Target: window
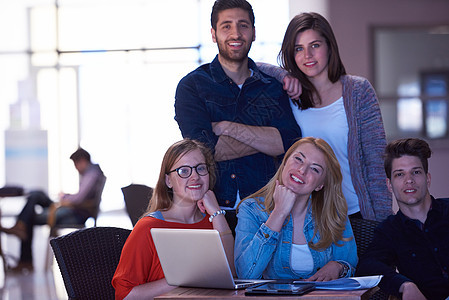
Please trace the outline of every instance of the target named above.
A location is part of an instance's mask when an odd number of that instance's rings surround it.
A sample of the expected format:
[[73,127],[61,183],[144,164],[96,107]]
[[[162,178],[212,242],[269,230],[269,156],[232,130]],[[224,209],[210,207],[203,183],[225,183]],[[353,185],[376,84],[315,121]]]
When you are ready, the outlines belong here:
[[408,136],[422,137],[423,138],[448,140],[448,109],[449,93],[448,89],[449,83],[449,25],[417,28],[413,27],[402,27],[374,28],[374,84],[380,101],[387,137],[393,139]]
[[449,96],[449,71],[447,72],[425,72],[421,74],[422,90],[422,94],[426,104],[425,111],[425,125],[426,135],[430,138],[442,138],[447,137],[447,126],[448,120],[447,116]]
[[[123,207],[123,198],[120,188],[133,182],[155,186],[162,157],[169,145],[182,138],[174,118],[174,96],[177,83],[181,78],[200,64],[211,61],[218,51],[210,36],[210,16],[213,0],[17,0],[0,4],[0,39],[11,41],[0,45],[0,94],[1,128],[5,130],[44,130],[48,139],[48,191],[54,198],[60,190],[69,192],[77,190],[78,178],[69,157],[79,144],[92,154],[92,159],[100,164],[107,177],[107,181],[103,195],[102,209],[114,209]],[[251,59],[275,64],[283,35],[289,21],[288,1],[250,0],[255,13],[257,36],[250,53]],[[1,140],[0,149],[9,148]],[[0,165],[7,164],[1,157]],[[43,171],[41,177],[47,176]]]

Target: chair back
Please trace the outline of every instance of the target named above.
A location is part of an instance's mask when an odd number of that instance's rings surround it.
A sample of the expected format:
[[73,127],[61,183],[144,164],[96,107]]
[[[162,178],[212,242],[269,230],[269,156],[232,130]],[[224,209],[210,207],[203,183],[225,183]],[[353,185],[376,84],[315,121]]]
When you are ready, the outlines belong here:
[[95,209],[92,213],[92,217],[94,218],[95,227],[96,225],[97,218],[100,210],[100,204],[102,197],[102,195],[105,185],[107,177],[103,176],[98,179],[100,181],[98,181],[96,189],[94,198],[95,204]]
[[235,209],[229,209],[231,210],[226,210],[226,212],[225,217],[228,224],[234,237],[235,237],[235,230],[238,221],[236,211]]
[[50,243],[57,261],[69,299],[115,299],[115,291],[111,283],[112,278],[114,274],[120,258],[121,252],[125,242],[131,231],[127,229],[112,227],[92,227],[78,230],[68,234],[51,239]]
[[152,188],[148,186],[140,184],[131,184],[122,188],[122,192],[124,196],[124,199],[127,212],[131,220],[133,227],[135,225],[141,216],[147,208],[151,197],[153,192]]
[[381,222],[371,220],[361,219],[352,219],[350,222],[352,227],[357,247],[357,254],[359,258],[363,255],[371,242],[374,236],[374,230]]
[[[352,227],[357,247],[357,254],[359,258],[364,254],[373,239],[374,235],[374,229],[381,223],[378,221],[362,219],[352,219],[350,222]],[[379,290],[370,296],[369,300],[386,300],[390,297],[382,291],[383,290]]]

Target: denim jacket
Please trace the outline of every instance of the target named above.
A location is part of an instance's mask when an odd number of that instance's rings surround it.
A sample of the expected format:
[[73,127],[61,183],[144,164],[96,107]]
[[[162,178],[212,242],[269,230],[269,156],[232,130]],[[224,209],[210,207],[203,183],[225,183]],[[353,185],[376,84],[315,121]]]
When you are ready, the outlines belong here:
[[[218,138],[212,130],[212,122],[229,121],[248,125],[274,127],[278,130],[282,138],[284,150],[286,150],[302,135],[290,108],[288,96],[283,89],[281,84],[274,78],[260,72],[253,60],[248,59],[248,66],[253,71],[253,75],[246,79],[241,89],[226,75],[220,64],[217,56],[211,64],[204,64],[183,78],[179,83],[176,91],[175,112],[177,121],[183,137],[194,139],[204,143],[214,151]],[[262,187],[272,178],[283,156],[274,157],[258,152],[258,153],[235,159],[217,162],[218,175],[214,191],[221,206],[233,207],[236,200],[237,190],[242,199]]]
[[[236,228],[235,251],[235,265],[238,277],[241,278],[291,279],[307,278],[316,273],[318,269],[322,267],[330,261],[337,261],[345,264],[351,268],[346,277],[353,276],[358,259],[355,240],[353,235],[352,228],[348,220],[342,237],[353,237],[350,241],[345,242],[339,241],[344,246],[338,246],[334,244],[324,250],[318,251],[309,248],[313,259],[313,271],[309,273],[297,273],[291,269],[290,261],[292,245],[293,222],[291,220],[292,216],[286,219],[282,229],[279,233],[271,230],[265,223],[270,215],[263,211],[263,198],[260,198],[261,203],[254,199],[247,199],[241,203],[238,209],[238,223]],[[316,242],[319,240],[319,232],[312,240],[315,223],[312,216],[312,208],[309,200],[308,209],[306,215],[303,229],[307,242],[311,241]]]

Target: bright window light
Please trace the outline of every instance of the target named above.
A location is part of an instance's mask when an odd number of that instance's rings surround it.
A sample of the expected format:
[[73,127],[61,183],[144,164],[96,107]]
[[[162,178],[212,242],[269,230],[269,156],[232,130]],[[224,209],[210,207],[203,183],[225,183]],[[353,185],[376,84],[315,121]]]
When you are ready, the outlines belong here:
[[398,127],[401,131],[406,132],[420,132],[423,126],[422,105],[422,101],[418,98],[403,98],[398,100],[397,104],[398,114],[397,119],[398,123]]
[[[174,95],[179,80],[202,63],[208,63],[216,56],[217,48],[210,38],[210,14],[214,0],[59,0],[57,9],[54,0],[15,0],[0,2],[0,38],[14,42],[0,45],[0,95],[1,129],[9,129],[9,104],[24,100],[18,93],[18,82],[25,80],[36,84],[36,97],[39,102],[41,115],[40,127],[48,132],[49,192],[54,199],[60,191],[76,191],[78,187],[78,176],[69,157],[79,144],[91,153],[94,162],[99,163],[107,177],[101,208],[105,210],[120,209],[124,204],[121,188],[134,182],[154,186],[158,177],[161,160],[168,146],[181,138],[180,131],[174,119]],[[285,30],[289,21],[288,0],[250,0],[256,16],[256,40],[249,55],[253,60],[277,64],[276,59]],[[4,159],[0,158],[0,166],[4,166]],[[4,147],[1,140],[0,149]]]

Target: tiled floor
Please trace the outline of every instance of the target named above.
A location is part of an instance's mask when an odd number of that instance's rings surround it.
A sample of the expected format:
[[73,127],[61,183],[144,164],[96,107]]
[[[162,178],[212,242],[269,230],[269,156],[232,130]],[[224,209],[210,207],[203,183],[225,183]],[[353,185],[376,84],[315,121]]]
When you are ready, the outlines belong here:
[[[0,300],[14,300],[18,299],[29,300],[52,300],[67,299],[67,296],[59,269],[55,261],[51,261],[53,258],[50,248],[50,262],[47,266],[48,236],[48,226],[36,226],[35,229],[33,245],[34,271],[27,273],[15,273],[7,272],[4,281],[4,287],[0,289]],[[121,227],[131,229],[132,225],[125,210],[105,212],[99,214],[97,221],[97,226],[108,226]],[[19,252],[20,243],[17,237],[1,234],[1,241],[3,250],[6,256],[7,264],[14,265]],[[3,226],[12,226],[16,218],[3,216],[1,220]],[[1,203],[1,207],[3,215],[15,215],[11,213],[12,205],[7,205],[7,213],[5,213],[5,203]],[[0,274],[0,286],[2,279]]]

